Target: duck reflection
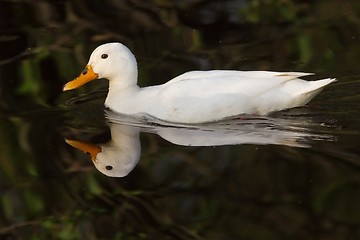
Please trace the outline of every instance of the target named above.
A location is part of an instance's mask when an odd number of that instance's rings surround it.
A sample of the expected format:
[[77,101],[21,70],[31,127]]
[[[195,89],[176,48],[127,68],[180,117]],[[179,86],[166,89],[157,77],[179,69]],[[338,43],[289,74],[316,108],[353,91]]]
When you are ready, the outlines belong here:
[[134,169],[140,158],[141,153],[140,132],[144,132],[153,133],[174,144],[185,146],[215,146],[245,144],[259,144],[257,145],[271,144],[282,145],[294,147],[310,147],[306,143],[309,139],[324,140],[330,140],[331,136],[323,134],[322,135],[309,133],[303,121],[299,122],[275,118],[252,118],[252,117],[209,124],[191,126],[187,125],[165,124],[159,121],[153,119],[139,120],[144,118],[131,118],[124,116],[108,114],[107,118],[109,127],[111,132],[111,140],[105,144],[97,145],[83,141],[66,139],[68,144],[89,154],[96,168],[102,173],[111,177],[123,177],[127,175]]
[[137,164],[140,158],[141,149],[139,133],[140,135],[140,128],[138,127],[109,123],[111,134],[111,140],[105,144],[97,145],[83,141],[66,139],[66,142],[70,145],[81,150],[90,155],[92,161],[97,169],[104,174],[111,177],[123,177],[129,174]]

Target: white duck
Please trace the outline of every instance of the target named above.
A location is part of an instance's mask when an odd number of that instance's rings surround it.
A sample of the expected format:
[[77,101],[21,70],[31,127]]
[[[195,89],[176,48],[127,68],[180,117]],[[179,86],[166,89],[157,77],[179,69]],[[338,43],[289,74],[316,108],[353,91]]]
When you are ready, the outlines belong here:
[[105,78],[109,80],[109,91],[105,103],[107,107],[116,112],[129,115],[147,114],[167,122],[180,123],[197,123],[210,122],[243,114],[252,114],[265,115],[272,112],[305,105],[320,92],[322,88],[335,80],[330,78],[314,81],[306,81],[298,78],[312,73],[292,72],[248,71],[222,70],[202,71],[193,71],[184,73],[161,85],[140,88],[137,84],[138,73],[136,59],[129,49],[121,43],[108,43],[100,46],[94,50],[86,67],[79,77],[67,83],[64,87],[64,91],[75,89],[92,80],[100,78]]

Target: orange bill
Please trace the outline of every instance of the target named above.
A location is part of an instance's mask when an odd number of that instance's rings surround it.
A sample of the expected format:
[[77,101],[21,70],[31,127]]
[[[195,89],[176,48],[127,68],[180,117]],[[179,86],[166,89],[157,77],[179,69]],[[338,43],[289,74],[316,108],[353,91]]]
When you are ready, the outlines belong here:
[[93,161],[97,160],[96,159],[97,154],[102,151],[101,147],[94,144],[93,144],[78,140],[75,140],[65,139],[65,142],[71,146],[80,150],[87,154],[90,154],[92,162]]
[[91,66],[92,65],[87,65],[83,71],[78,77],[71,81],[65,84],[64,88],[63,86],[63,91],[66,91],[78,88],[85,84],[87,84],[86,83],[98,78],[99,77],[97,73],[94,72]]

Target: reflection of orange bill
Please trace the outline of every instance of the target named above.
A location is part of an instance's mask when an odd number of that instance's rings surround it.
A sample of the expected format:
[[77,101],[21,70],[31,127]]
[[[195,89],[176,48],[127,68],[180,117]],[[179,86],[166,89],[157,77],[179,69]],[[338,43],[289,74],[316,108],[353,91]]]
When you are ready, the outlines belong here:
[[78,88],[85,84],[87,84],[86,83],[98,78],[99,77],[97,73],[94,72],[91,66],[92,65],[87,65],[83,71],[78,77],[71,81],[65,84],[64,88],[63,86],[63,91],[66,91]]
[[65,139],[66,143],[70,145],[75,148],[82,150],[84,153],[89,154],[90,154],[91,158],[92,161],[96,161],[96,157],[98,153],[102,151],[101,147],[94,144],[88,143],[83,141],[75,140]]

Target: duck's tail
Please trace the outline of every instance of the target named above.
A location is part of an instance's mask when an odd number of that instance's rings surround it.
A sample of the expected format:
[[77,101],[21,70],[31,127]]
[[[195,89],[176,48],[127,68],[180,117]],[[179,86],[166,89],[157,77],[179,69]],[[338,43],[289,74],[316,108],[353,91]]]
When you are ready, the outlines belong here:
[[294,95],[293,95],[295,98],[297,103],[293,105],[295,106],[293,107],[302,106],[310,102],[325,86],[337,80],[334,78],[326,78],[328,79],[323,79],[315,81],[311,81],[307,82],[307,86],[296,91]]
[[337,80],[334,78],[326,78],[328,79],[323,79],[315,81],[309,81],[307,85],[307,87],[299,89],[299,91],[295,92],[295,95],[298,95],[307,94],[315,96],[318,92],[322,90],[322,88],[331,83]]
[[295,107],[303,106],[308,103],[327,85],[337,80],[336,79],[328,78],[315,81],[305,81],[295,77],[294,81],[288,81],[284,84],[282,88],[272,89],[261,95],[256,97],[253,102],[257,106],[254,106],[254,113],[258,114],[263,115],[267,114],[271,112],[278,111]]

